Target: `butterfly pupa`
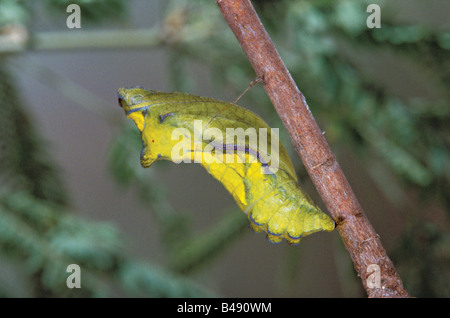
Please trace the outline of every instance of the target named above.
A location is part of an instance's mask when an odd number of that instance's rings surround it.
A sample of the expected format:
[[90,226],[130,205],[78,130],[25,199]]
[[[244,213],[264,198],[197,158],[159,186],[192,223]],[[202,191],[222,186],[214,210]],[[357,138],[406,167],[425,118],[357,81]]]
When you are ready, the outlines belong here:
[[[131,88],[119,88],[118,93],[119,105],[123,108],[127,117],[133,120],[140,132],[143,146],[140,158],[141,165],[145,168],[149,167],[158,160],[169,160],[175,162],[192,162],[201,164],[211,175],[221,182],[247,216],[252,229],[257,232],[266,232],[268,240],[273,243],[278,243],[285,239],[291,244],[298,244],[303,237],[319,231],[332,231],[335,227],[333,220],[316,206],[305,191],[301,189],[291,161],[286,150],[263,119],[249,110],[234,104],[209,98],[183,93],[168,93],[135,87]],[[257,138],[262,138],[265,131],[265,147],[249,138],[230,137],[229,131],[254,132]],[[276,151],[271,151],[274,144],[278,144]]]

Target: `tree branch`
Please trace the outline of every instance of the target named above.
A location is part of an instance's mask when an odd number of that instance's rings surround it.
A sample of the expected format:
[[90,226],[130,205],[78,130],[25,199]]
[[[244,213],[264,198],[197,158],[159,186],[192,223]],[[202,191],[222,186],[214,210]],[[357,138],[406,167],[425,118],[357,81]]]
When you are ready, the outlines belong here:
[[28,30],[24,27],[20,25],[4,28],[0,28],[0,54],[9,54],[20,53],[27,50],[44,51],[78,50],[87,49],[103,49],[128,48],[132,47],[139,48],[151,48],[163,44],[168,37],[160,34],[164,31],[158,28],[103,31],[85,31],[81,32],[61,31],[51,32],[53,31],[36,32],[30,35]]
[[[337,225],[337,229],[352,260],[355,268],[369,297],[409,297],[408,293],[403,286],[401,280],[381,243],[379,236],[371,225],[346,179],[335,157],[311,113],[303,95],[299,90],[260,21],[258,16],[249,0],[215,0],[228,24],[234,33],[259,78],[263,79],[263,85],[274,106],[288,131],[299,154],[310,176],[330,213]],[[381,278],[380,285],[369,283],[369,276],[379,267]]]

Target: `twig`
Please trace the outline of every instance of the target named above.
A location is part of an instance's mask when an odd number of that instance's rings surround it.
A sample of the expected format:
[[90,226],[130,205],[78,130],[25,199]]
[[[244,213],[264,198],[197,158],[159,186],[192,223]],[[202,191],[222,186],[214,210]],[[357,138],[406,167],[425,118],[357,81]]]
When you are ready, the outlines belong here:
[[52,31],[37,32],[29,35],[27,30],[20,26],[14,26],[3,32],[0,31],[0,54],[10,54],[19,53],[27,50],[44,51],[78,50],[89,49],[118,49],[123,48],[127,49],[131,47],[140,48],[152,48],[164,44],[165,38],[161,35],[162,31],[157,28],[104,31],[90,31],[76,32],[68,31],[50,32]]
[[[379,236],[374,230],[364,213],[323,135],[312,115],[303,95],[299,90],[260,21],[258,16],[249,0],[215,0],[228,24],[234,33],[259,78],[263,79],[263,85],[267,93],[290,135],[294,145],[326,206],[337,225],[337,229],[352,260],[355,268],[369,297],[409,297],[408,293],[403,286],[401,280],[381,243]],[[379,266],[380,282],[379,286],[372,284],[374,264]]]

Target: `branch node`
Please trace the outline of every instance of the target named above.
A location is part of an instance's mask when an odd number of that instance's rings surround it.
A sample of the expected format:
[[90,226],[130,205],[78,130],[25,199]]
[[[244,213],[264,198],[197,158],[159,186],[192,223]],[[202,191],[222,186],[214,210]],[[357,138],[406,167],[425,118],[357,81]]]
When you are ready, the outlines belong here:
[[239,95],[232,103],[235,104],[239,101],[241,97],[247,93],[252,87],[258,83],[263,83],[264,85],[264,81],[263,78],[259,77],[256,78],[256,79],[251,82],[250,83],[248,87],[244,90],[244,92]]
[[314,170],[322,166],[333,166],[336,162],[336,158],[334,156],[330,156],[325,159],[325,160],[318,164],[312,167],[312,170]]
[[367,243],[374,239],[377,239],[381,237],[379,236],[381,235],[377,234],[373,236],[360,242],[360,244]]

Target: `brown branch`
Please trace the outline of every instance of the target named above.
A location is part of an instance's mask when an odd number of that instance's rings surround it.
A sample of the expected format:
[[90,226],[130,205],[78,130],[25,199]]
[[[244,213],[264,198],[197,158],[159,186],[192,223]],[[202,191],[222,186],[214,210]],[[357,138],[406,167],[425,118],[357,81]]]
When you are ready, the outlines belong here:
[[[374,230],[364,213],[358,201],[346,179],[335,157],[311,113],[303,95],[299,90],[260,21],[258,16],[249,0],[216,0],[217,4],[248,58],[258,77],[263,79],[263,84],[266,91],[289,133],[298,152],[309,174],[331,215],[336,222],[337,228],[345,246],[352,259],[355,268],[369,297],[409,297],[408,293],[403,286],[401,280],[381,243],[379,236]],[[380,286],[370,284],[369,277],[373,272],[374,264],[379,266],[381,278]]]

